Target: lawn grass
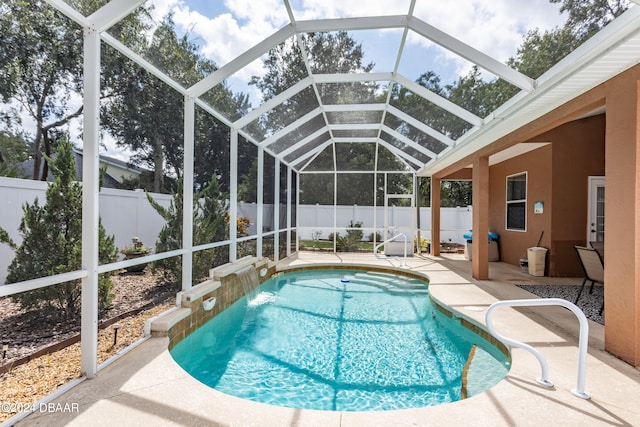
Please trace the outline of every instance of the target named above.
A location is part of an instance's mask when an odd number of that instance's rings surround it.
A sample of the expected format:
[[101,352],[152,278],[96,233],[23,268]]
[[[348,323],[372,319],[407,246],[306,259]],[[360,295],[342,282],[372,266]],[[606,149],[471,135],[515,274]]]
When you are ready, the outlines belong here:
[[[326,249],[333,250],[334,245],[332,240],[302,240],[301,244],[304,249]],[[372,242],[366,242],[364,241],[357,244],[358,250],[365,251],[373,251],[374,246]]]

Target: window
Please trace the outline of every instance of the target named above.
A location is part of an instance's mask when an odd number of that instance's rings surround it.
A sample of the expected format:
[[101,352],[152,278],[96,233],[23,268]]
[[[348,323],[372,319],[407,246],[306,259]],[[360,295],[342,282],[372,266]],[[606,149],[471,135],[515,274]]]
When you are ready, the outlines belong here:
[[514,175],[507,176],[506,189],[506,229],[509,230],[526,231],[526,213],[527,179],[527,173],[526,172]]

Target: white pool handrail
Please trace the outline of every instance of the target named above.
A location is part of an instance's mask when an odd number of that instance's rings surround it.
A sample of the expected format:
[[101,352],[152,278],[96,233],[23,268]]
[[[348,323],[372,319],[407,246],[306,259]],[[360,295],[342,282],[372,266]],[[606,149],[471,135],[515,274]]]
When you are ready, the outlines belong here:
[[569,309],[575,314],[579,321],[580,325],[579,340],[578,371],[576,388],[571,390],[573,394],[581,398],[586,399],[590,398],[589,394],[584,391],[586,371],[586,359],[588,347],[589,326],[588,321],[583,311],[574,304],[566,300],[558,298],[545,298],[541,299],[528,299],[499,301],[492,304],[488,309],[485,316],[485,321],[489,332],[501,341],[506,344],[524,349],[530,352],[538,359],[542,369],[541,377],[535,380],[540,384],[547,387],[552,387],[553,383],[548,378],[548,365],[541,353],[528,344],[508,338],[498,333],[495,329],[491,319],[491,315],[494,309],[505,306],[513,307],[518,306],[540,306],[559,305]]
[[[375,246],[373,250],[373,253],[376,259],[383,259],[385,258],[378,255],[378,249],[387,243],[394,241],[399,237],[402,237],[403,239],[404,256],[400,266],[404,267],[406,266],[407,252],[407,237],[404,233],[400,233],[396,235]],[[396,258],[399,256],[387,256]]]

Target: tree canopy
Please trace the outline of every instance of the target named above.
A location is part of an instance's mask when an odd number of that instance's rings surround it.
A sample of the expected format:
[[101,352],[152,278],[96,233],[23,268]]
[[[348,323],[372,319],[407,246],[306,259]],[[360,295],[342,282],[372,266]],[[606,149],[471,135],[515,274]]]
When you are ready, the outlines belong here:
[[[82,106],[77,99],[82,90],[82,29],[42,0],[17,0],[4,4],[0,18],[0,98],[14,108],[4,110],[2,119],[16,128],[19,124],[18,107],[36,122],[34,133],[28,136],[31,156],[36,164],[32,178],[41,179],[47,175],[46,157],[54,153],[63,127],[82,114]],[[134,152],[131,162],[154,170],[152,190],[167,191],[183,176],[183,100],[181,95],[104,43],[101,58],[102,126],[121,147]],[[471,128],[470,124],[395,83],[385,88],[374,82],[318,83],[287,100],[244,129],[262,140],[318,106],[317,96],[325,103],[370,102],[391,97],[391,104],[443,134],[456,140]],[[265,75],[250,80],[262,93],[263,100],[269,100],[312,73],[367,73],[373,70],[374,63],[365,63],[363,46],[345,31],[299,34],[270,50],[264,58]],[[169,14],[159,24],[151,21],[150,5],[144,5],[110,29],[109,33],[182,85],[188,87],[216,71],[217,65],[206,58],[188,32],[180,34]],[[538,77],[592,35],[629,7],[629,0],[549,0],[567,14],[566,25],[548,31],[533,30],[525,35],[519,49],[507,63],[532,78]],[[442,76],[426,69],[416,83],[483,118],[515,94],[518,89],[501,79],[490,80],[481,69],[473,67],[467,74],[448,84],[442,83]],[[212,175],[216,176],[223,191],[229,191],[229,127],[197,107],[196,114],[196,137],[195,190],[205,188]],[[339,159],[342,164],[330,166],[339,171],[367,169],[376,150],[386,169],[404,169],[404,163],[371,144],[352,144],[349,148],[334,148],[347,153]],[[204,94],[202,100],[231,120],[241,117],[252,108],[245,93],[235,93],[223,82]],[[444,149],[443,143],[419,131],[388,113],[383,123],[436,154]],[[88,17],[108,0],[66,0]],[[286,141],[279,141],[269,149],[279,152],[295,144],[306,129],[289,132]],[[239,170],[251,173],[251,165],[255,158],[255,150],[239,150]],[[343,199],[356,200],[360,196],[353,184]],[[312,163],[319,165],[328,160],[322,152]],[[407,191],[408,182],[398,182],[397,192]],[[322,187],[308,189],[307,194],[320,194]],[[357,185],[368,188],[368,178]],[[317,126],[315,121],[304,126]]]
[[5,131],[0,131],[0,176],[4,176],[18,178],[24,178],[24,173],[20,164],[29,158],[30,147],[24,136],[19,134],[15,134]]
[[[131,161],[155,171],[153,192],[166,191],[164,176],[170,176],[180,181],[183,169],[183,109],[184,103],[183,96],[149,73],[137,67],[130,67],[129,72],[120,74],[120,86],[124,89],[103,108],[104,125],[116,139],[118,145],[125,147],[136,153]],[[199,53],[197,44],[190,40],[188,34],[178,36],[172,18],[168,15],[155,30],[149,42],[138,47],[144,57],[186,87],[194,84],[217,69],[214,63],[206,59]],[[196,125],[200,164],[204,166],[197,168],[196,186],[201,188],[208,182],[212,174],[224,170],[219,154],[227,150],[229,130],[209,115],[204,116],[199,114]],[[229,112],[232,117],[239,117],[239,111],[247,108],[245,95],[235,96],[224,84],[207,93],[204,97],[222,111]]]

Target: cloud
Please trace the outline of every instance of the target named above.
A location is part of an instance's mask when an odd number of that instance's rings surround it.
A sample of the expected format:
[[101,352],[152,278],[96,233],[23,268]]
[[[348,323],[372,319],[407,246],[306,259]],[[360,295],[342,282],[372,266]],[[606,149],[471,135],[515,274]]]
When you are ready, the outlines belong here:
[[[201,47],[201,53],[220,68],[289,23],[288,16],[281,0],[265,0],[258,2],[251,0],[231,0],[223,2],[226,10],[222,10],[220,1],[204,4],[202,9],[197,10],[181,0],[152,0],[155,8],[153,18],[158,21],[170,12],[176,25]],[[254,103],[262,96],[259,91],[248,83],[252,76],[264,74],[262,60],[255,60],[227,79],[233,91],[249,93]]]
[[[449,0],[444,2],[416,1],[414,15],[479,50],[501,61],[505,61],[510,57],[514,56],[523,36],[528,30],[539,28],[543,30],[552,28],[563,23],[564,17],[559,15],[559,6],[544,0]],[[190,8],[184,0],[153,0],[158,13],[173,12],[175,22],[201,42],[203,54],[222,66],[290,22],[283,0],[225,0],[223,13]],[[410,0],[370,0],[365,3],[341,0],[291,0],[295,20],[321,19],[342,17],[377,16],[405,14],[409,11]],[[470,64],[451,52],[442,50],[434,61],[454,61],[460,74],[468,71]],[[256,61],[233,76],[246,81],[253,75],[258,75],[262,73],[260,61]],[[408,46],[432,47],[432,43],[414,33],[409,33]]]
[[[482,52],[498,60],[505,62],[516,54],[517,48],[521,45],[524,35],[529,31],[537,28],[543,31],[563,24],[565,17],[560,15],[558,5],[542,0],[452,0],[444,2],[417,2],[414,15],[429,24],[443,31]],[[446,53],[447,58],[458,62],[462,68],[467,68],[468,64],[452,53]],[[431,45],[429,41],[415,35],[410,38],[410,42]]]

